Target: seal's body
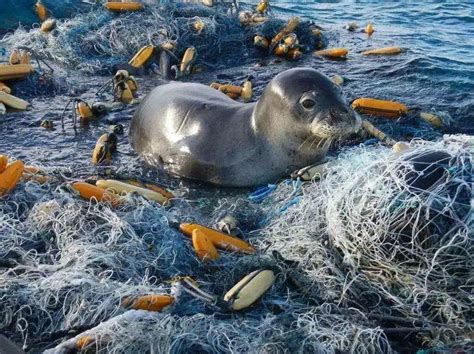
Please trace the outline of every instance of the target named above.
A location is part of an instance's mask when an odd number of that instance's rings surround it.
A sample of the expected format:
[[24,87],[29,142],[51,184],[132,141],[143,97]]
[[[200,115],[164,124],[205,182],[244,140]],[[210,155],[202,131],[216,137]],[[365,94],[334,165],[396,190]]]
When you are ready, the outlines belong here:
[[143,101],[133,117],[130,130],[130,140],[134,149],[151,164],[156,165],[175,175],[226,186],[253,186],[276,180],[296,169],[316,162],[324,158],[331,141],[358,129],[361,120],[348,106],[341,96],[340,91],[327,77],[310,68],[296,68],[280,73],[269,84],[258,102],[245,104],[234,101],[221,92],[200,84],[172,82],[155,88]]

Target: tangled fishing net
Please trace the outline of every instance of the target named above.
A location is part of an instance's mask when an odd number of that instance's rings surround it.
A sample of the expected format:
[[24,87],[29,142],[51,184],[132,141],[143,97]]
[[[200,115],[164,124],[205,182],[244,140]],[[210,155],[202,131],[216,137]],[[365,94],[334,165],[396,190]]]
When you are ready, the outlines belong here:
[[[58,20],[56,29],[49,33],[43,33],[37,28],[29,29],[21,27],[11,34],[6,35],[0,43],[3,47],[14,48],[19,46],[28,47],[43,58],[51,60],[61,65],[84,73],[107,74],[116,66],[126,64],[140,48],[150,44],[158,48],[165,42],[175,43],[177,48],[176,57],[180,58],[187,47],[194,46],[198,53],[198,63],[204,66],[212,66],[227,67],[245,62],[250,57],[255,57],[259,55],[252,43],[253,33],[264,33],[270,37],[276,34],[285,23],[282,19],[270,18],[262,25],[248,28],[241,25],[237,17],[226,13],[220,6],[212,9],[196,4],[148,5],[144,11],[117,16],[102,8],[78,15],[71,19]],[[302,43],[308,44],[311,40],[307,23],[302,23],[297,32]],[[193,28],[193,23],[198,21],[202,24],[203,29],[199,31]],[[307,47],[315,48],[312,44]]]
[[[79,338],[91,337],[88,348],[103,352],[325,352],[392,352],[428,347],[469,349],[472,326],[472,169],[474,142],[465,136],[450,136],[439,142],[412,141],[410,151],[398,155],[380,146],[348,148],[332,164],[326,177],[315,183],[283,181],[259,203],[242,197],[242,193],[204,192],[174,193],[180,197],[164,207],[135,195],[127,196],[127,202],[117,208],[80,200],[65,183],[86,177],[83,171],[46,170],[57,178],[41,185],[34,180],[21,182],[9,196],[0,200],[0,331],[34,353],[48,349],[55,353],[74,346]],[[237,17],[203,7],[172,4],[147,6],[147,11],[116,16],[101,8],[60,22],[53,32],[47,35],[36,29],[20,28],[1,41],[7,47],[27,46],[44,58],[85,73],[108,73],[114,65],[126,63],[141,47],[151,44],[157,47],[168,40],[177,43],[177,57],[190,45],[196,47],[200,64],[227,66],[269,54],[253,47],[252,40],[254,33],[271,39],[286,22],[273,17],[258,26],[242,27]],[[221,252],[218,260],[206,265],[196,258],[190,241],[177,230],[178,222],[196,222],[210,226],[225,213],[237,217],[239,231],[259,250],[255,256]],[[176,278],[191,277],[201,289],[219,299],[242,277],[259,268],[272,269],[277,276],[275,285],[248,311],[233,313],[219,303],[208,303],[187,293]],[[148,294],[171,294],[176,301],[162,312],[137,311],[124,306],[123,299]],[[423,171],[415,169],[409,159],[432,152],[442,152],[442,173],[429,184]],[[301,43],[308,51],[316,48],[307,23],[301,23],[296,32]],[[143,172],[134,164],[119,172],[135,177]],[[53,90],[48,81],[33,94]],[[204,29],[198,33],[192,27],[196,21],[201,21]]]
[[[0,330],[29,350],[60,352],[72,346],[81,338],[91,338],[88,348],[94,348],[100,352],[312,352],[387,352],[405,347],[399,342],[408,335],[410,347],[456,345],[466,349],[468,334],[472,329],[472,212],[469,205],[472,194],[472,162],[473,142],[461,137],[451,137],[436,143],[414,141],[412,151],[397,155],[382,147],[347,149],[332,166],[326,178],[316,183],[283,182],[260,204],[246,202],[240,197],[222,196],[203,209],[214,210],[208,218],[192,206],[193,202],[178,198],[166,208],[135,195],[127,196],[127,203],[113,210],[107,203],[97,204],[79,200],[63,183],[55,182],[40,185],[33,180],[19,185],[11,195],[0,202]],[[244,255],[222,252],[219,260],[210,264],[201,263],[195,256],[189,240],[176,229],[178,222],[188,221],[209,224],[224,209],[241,220],[248,217],[247,229],[259,223],[252,214],[258,215],[262,228],[247,235],[260,252],[256,255]],[[244,312],[230,312],[216,303],[208,303],[185,292],[176,277],[191,276],[202,290],[219,298],[247,273],[260,268],[272,269],[277,275],[276,283],[255,306]],[[406,177],[412,172],[407,156],[439,150],[450,155],[442,178],[425,190]],[[125,298],[146,294],[172,294],[176,301],[161,313],[134,310],[122,305]]]
[[[166,210],[141,198],[130,197],[125,207],[112,210],[109,206],[79,201],[62,187],[40,186],[30,180],[1,204],[1,239],[2,265],[0,294],[2,331],[34,351],[54,346],[72,334],[87,335],[95,338],[91,345],[103,351],[124,352],[155,350],[160,352],[198,350],[214,352],[279,350],[299,348],[304,340],[304,347],[313,350],[364,348],[368,342],[378,347],[388,346],[380,329],[367,329],[361,316],[355,321],[344,314],[337,316],[329,307],[311,308],[303,303],[291,303],[282,278],[260,309],[241,315],[225,312],[213,305],[207,305],[183,292],[168,280],[181,275],[192,276],[199,280],[200,286],[210,293],[222,294],[245,274],[258,267],[277,268],[276,262],[268,256],[239,256],[223,252],[221,259],[212,266],[205,265],[196,259],[188,241],[171,226],[179,213],[173,210],[179,207],[182,218],[191,221],[197,216],[193,211],[186,211],[186,203],[178,201]],[[172,293],[176,298],[176,305],[164,313],[129,310],[120,305],[125,297],[151,293]],[[67,345],[67,341],[57,346],[57,351]]]
[[[473,250],[472,211],[473,142],[471,137],[445,137],[443,142],[434,143],[415,141],[411,144],[412,152],[397,155],[379,147],[368,148],[364,147],[348,150],[329,168],[328,175],[322,182],[303,186],[298,194],[298,201],[279,217],[273,219],[263,231],[260,247],[279,251],[284,257],[298,262],[315,300],[334,302],[342,306],[353,307],[384,323],[397,323],[417,327],[417,341],[434,346],[468,339],[468,335],[472,330],[472,255]],[[449,156],[442,164],[442,177],[427,176],[427,171],[416,170],[408,159],[433,152],[441,152]],[[273,194],[267,209],[272,211],[290,202],[295,185],[283,184]],[[421,182],[432,182],[431,177],[436,182],[428,188]],[[441,173],[436,168],[434,174]]]

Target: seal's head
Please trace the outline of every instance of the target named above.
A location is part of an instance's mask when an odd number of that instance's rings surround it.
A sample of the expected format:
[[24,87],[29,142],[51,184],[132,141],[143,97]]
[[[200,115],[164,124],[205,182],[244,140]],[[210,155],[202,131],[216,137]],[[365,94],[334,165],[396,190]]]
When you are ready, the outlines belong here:
[[[254,128],[258,131],[265,131],[272,141],[281,141],[285,137],[284,141],[299,144],[306,141],[331,141],[345,136],[358,130],[361,122],[360,117],[350,107],[344,99],[341,93],[341,89],[326,76],[313,69],[304,67],[291,69],[278,74],[269,84],[265,90],[255,109],[253,120]],[[264,114],[265,110],[274,114]]]

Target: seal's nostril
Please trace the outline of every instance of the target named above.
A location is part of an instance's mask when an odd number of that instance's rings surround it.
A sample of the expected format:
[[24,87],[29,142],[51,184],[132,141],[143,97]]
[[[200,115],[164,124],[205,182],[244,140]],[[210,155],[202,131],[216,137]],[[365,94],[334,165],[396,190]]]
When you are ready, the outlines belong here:
[[341,112],[334,109],[330,109],[328,113],[328,123],[333,124],[334,124],[341,120]]

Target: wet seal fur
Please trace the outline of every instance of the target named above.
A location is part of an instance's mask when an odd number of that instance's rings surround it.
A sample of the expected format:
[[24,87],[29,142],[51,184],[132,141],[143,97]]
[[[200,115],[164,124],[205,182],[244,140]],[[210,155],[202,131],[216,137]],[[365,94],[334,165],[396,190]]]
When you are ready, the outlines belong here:
[[236,102],[220,92],[202,84],[171,82],[158,87],[151,91],[139,106],[131,122],[130,139],[133,149],[148,162],[178,176],[207,182],[218,185],[238,187],[253,186],[277,180],[297,169],[323,160],[331,142],[359,129],[361,119],[348,105],[342,96],[340,89],[326,76],[311,68],[294,68],[281,73],[272,79],[257,102],[249,103]]

